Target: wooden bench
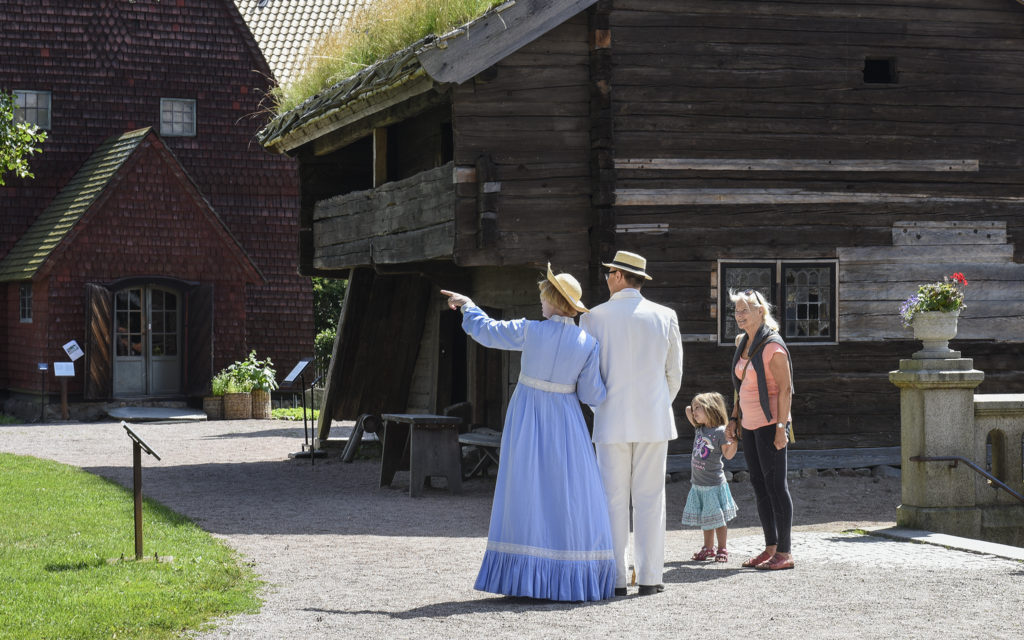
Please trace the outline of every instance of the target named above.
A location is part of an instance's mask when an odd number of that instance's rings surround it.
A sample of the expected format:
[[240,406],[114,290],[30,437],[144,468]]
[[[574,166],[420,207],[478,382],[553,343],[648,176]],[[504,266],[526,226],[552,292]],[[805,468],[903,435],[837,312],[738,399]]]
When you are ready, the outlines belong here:
[[425,483],[433,476],[446,476],[448,489],[455,494],[462,493],[461,450],[459,442],[458,426],[462,421],[460,417],[429,414],[381,414],[383,429],[380,486],[390,486],[396,471],[406,470],[410,472],[410,496],[421,496]]
[[474,447],[480,451],[480,458],[470,463],[472,467],[468,471],[463,473],[463,479],[468,479],[478,474],[486,476],[488,467],[492,464],[497,467],[499,463],[500,456],[501,432],[486,428],[478,428],[458,436],[459,445]]

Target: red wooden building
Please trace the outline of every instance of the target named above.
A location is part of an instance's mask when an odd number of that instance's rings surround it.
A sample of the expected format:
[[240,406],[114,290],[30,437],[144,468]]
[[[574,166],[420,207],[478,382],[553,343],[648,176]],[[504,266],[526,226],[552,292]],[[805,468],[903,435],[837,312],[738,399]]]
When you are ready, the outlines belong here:
[[68,360],[61,345],[75,339],[86,351],[70,384],[71,397],[93,400],[199,396],[206,391],[212,373],[253,349],[285,370],[312,350],[312,309],[309,279],[297,274],[298,177],[294,161],[264,152],[252,139],[264,122],[263,101],[271,81],[270,69],[232,0],[121,1],[105,0],[83,4],[0,0],[4,35],[0,42],[0,89],[17,94],[18,116],[41,125],[49,133],[41,155],[31,158],[35,179],[9,178],[0,195],[0,392],[10,399],[38,396],[41,381],[36,363]]

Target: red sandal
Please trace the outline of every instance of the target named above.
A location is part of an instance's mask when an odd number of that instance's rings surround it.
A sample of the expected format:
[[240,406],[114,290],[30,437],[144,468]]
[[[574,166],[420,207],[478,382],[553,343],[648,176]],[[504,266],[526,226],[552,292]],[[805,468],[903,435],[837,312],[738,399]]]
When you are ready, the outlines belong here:
[[691,559],[694,561],[703,561],[715,558],[715,552],[713,548],[707,547],[702,547],[699,551],[694,554]]
[[766,562],[773,557],[773,554],[767,551],[763,551],[758,555],[743,562],[741,566],[747,568],[757,567]]
[[764,570],[778,570],[793,569],[795,565],[794,560],[792,556],[786,557],[780,555],[776,553],[768,560],[756,566],[757,569]]
[[715,561],[719,563],[724,563],[728,562],[729,558],[728,550],[724,547],[719,547],[715,556]]

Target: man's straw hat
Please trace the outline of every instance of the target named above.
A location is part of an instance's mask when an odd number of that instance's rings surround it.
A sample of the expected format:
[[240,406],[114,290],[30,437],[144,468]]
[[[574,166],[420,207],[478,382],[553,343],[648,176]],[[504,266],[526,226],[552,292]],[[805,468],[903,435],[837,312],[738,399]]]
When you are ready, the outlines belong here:
[[617,269],[635,274],[643,277],[648,280],[653,280],[645,271],[646,265],[646,259],[637,254],[625,251],[617,251],[611,263],[602,263],[605,267]]
[[588,309],[581,303],[582,289],[578,281],[571,275],[567,273],[563,273],[556,275],[553,274],[550,263],[548,263],[547,270],[547,279],[559,292],[566,301],[575,309],[580,312],[588,312]]

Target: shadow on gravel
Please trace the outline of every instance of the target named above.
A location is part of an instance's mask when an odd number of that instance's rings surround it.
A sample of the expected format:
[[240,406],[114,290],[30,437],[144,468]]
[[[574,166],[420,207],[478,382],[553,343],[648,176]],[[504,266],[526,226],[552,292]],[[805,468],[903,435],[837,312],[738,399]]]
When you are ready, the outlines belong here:
[[563,611],[574,610],[584,607],[604,606],[616,601],[627,600],[637,595],[624,598],[615,598],[594,602],[564,602],[518,597],[508,597],[502,596],[460,601],[454,601],[434,603],[404,611],[364,610],[349,611],[317,608],[308,608],[303,610],[310,612],[330,615],[349,616],[372,615],[386,616],[393,619],[411,619],[426,618],[437,619],[460,615],[485,614],[527,610],[534,611]]
[[288,427],[284,427],[257,431],[250,431],[230,432],[206,436],[206,439],[258,438],[269,437],[273,437],[294,438],[296,445],[296,450],[298,450],[300,445],[304,440],[308,440],[305,434],[310,433],[309,427],[304,430],[301,420],[296,424],[290,422]]
[[740,573],[751,571],[737,566],[728,568],[713,564],[693,561],[666,562],[663,577],[664,583],[683,584],[692,584],[706,582],[725,578]]
[[[314,535],[318,534],[453,537],[486,537],[495,480],[477,478],[464,482],[462,496],[448,492],[442,479],[436,479],[437,488],[426,488],[422,497],[411,498],[408,493],[408,472],[397,473],[393,487],[379,488],[379,463],[367,460],[346,464],[336,458],[318,459],[312,465],[309,459],[287,459],[275,461],[153,466],[148,459],[143,462],[143,494],[190,518],[207,531],[222,534]],[[132,490],[132,466],[97,466],[83,469]]]

